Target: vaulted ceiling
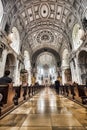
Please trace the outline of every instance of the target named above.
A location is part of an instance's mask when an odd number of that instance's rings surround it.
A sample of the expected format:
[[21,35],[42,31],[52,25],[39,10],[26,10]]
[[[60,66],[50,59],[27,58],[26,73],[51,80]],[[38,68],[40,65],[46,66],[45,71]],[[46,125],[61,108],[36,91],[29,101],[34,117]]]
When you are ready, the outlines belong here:
[[44,52],[40,54],[37,59],[37,66],[44,67],[42,68],[51,67],[57,66],[55,57],[50,53],[48,52]]
[[72,47],[71,39],[71,35],[74,24],[78,22],[80,18],[80,14],[78,15],[79,8],[81,10],[80,13],[83,11],[81,5],[80,7],[80,3],[83,1],[77,0],[34,0],[2,0],[3,4],[4,5],[5,5],[4,11],[5,11],[8,17],[7,18],[8,23],[10,26],[10,30],[15,26],[17,27],[21,35],[21,50],[26,49],[26,48],[31,51],[32,55],[38,50],[42,49],[43,48],[49,48],[54,50],[59,53],[60,53],[62,46],[66,46],[69,49],[73,48]]

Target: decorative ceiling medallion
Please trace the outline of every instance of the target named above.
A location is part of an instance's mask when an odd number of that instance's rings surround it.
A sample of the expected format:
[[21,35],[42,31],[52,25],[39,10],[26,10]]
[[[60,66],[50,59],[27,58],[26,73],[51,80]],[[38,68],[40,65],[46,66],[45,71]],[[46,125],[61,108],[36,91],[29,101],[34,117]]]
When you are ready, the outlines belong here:
[[40,17],[45,18],[47,18],[49,16],[50,12],[50,8],[48,4],[46,3],[42,3],[40,6],[39,10],[40,14]]
[[47,43],[51,43],[54,42],[54,35],[52,34],[53,33],[47,30],[43,30],[45,31],[41,31],[37,36],[37,42],[39,43],[43,43],[43,42]]

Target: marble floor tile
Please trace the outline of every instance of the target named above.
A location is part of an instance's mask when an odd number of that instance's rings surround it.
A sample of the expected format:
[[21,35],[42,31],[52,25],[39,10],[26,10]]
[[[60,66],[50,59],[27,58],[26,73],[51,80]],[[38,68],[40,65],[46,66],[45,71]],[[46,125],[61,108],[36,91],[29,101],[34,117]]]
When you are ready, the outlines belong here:
[[68,111],[67,108],[61,107],[54,107],[56,106],[49,108],[51,107],[44,107],[46,108],[39,106],[41,107],[36,108],[38,107],[33,107],[30,112],[30,114],[56,114],[54,113],[59,114],[70,114],[72,113]]
[[52,130],[85,130],[85,128],[83,127],[52,127]]
[[25,119],[26,119],[27,115],[25,114],[9,114],[9,115],[5,117],[1,120],[0,121],[0,128],[2,126],[6,127],[4,126],[9,127],[10,125],[10,127],[14,126],[17,127],[21,126]]
[[72,114],[63,115],[65,114],[61,115],[56,115],[58,114],[54,115],[51,115],[52,122],[52,126],[82,126],[77,119],[72,116]]
[[33,115],[32,114],[28,116],[24,122],[22,126],[32,126],[30,127],[34,126],[39,127],[37,126],[42,126],[46,127],[47,126],[51,126],[51,122],[50,115],[43,115],[39,114]]
[[87,114],[85,114],[75,113],[74,117],[77,118],[80,123],[84,125],[83,126],[87,127]]
[[52,130],[52,127],[21,127],[20,130]]
[[19,130],[21,128],[17,127],[0,127],[0,130]]
[[12,112],[10,113],[13,114],[29,114],[31,110],[31,106],[30,108],[28,108],[25,106],[26,107],[21,107],[16,109]]

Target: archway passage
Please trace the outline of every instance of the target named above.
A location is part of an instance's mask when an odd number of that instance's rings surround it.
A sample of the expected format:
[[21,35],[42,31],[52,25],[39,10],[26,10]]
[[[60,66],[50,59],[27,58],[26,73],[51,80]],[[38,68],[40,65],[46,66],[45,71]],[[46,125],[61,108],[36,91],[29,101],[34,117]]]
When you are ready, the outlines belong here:
[[54,83],[58,76],[59,78],[61,75],[61,61],[59,53],[58,54],[55,50],[48,48],[42,48],[44,49],[40,49],[33,54],[32,58],[32,62],[33,74],[36,78],[36,82],[37,80],[40,84],[51,85],[49,84],[54,84]]
[[60,66],[61,66],[61,59],[59,53],[53,49],[49,48],[41,48],[43,49],[38,49],[32,56],[32,65],[35,65],[36,60],[39,54],[40,56],[41,53],[48,52],[52,54],[53,54],[56,59],[57,65]]
[[79,65],[81,73],[81,75],[82,83],[85,84],[87,79],[87,51],[84,51],[84,50],[80,52],[78,57]]
[[16,65],[15,67],[16,61],[14,55],[10,53],[11,54],[8,54],[6,59],[5,70],[10,70],[10,76],[13,80],[14,82],[15,71],[14,73],[15,69]]
[[38,56],[36,61],[37,75],[37,82],[38,80],[40,84],[45,84],[45,86],[47,86],[54,83],[57,77],[57,63],[55,58],[54,55],[48,52],[44,52],[39,55]]

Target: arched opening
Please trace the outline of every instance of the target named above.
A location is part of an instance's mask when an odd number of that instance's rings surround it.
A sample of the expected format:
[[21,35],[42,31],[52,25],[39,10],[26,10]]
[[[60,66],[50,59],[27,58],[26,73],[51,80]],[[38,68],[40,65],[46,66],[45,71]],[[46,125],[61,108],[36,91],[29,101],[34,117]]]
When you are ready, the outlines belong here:
[[1,0],[0,1],[0,24],[3,16],[3,6]]
[[20,38],[19,33],[16,27],[14,27],[12,28],[12,32],[13,33],[9,34],[9,36],[11,40],[12,41],[11,46],[14,50],[16,52],[19,54],[20,44]]
[[78,57],[79,65],[81,73],[81,75],[82,83],[85,84],[87,77],[87,52],[83,50],[83,51],[80,52]]
[[10,76],[13,80],[14,82],[14,76],[15,76],[14,72],[15,68],[15,62],[16,64],[15,58],[13,54],[8,54],[6,59],[5,70],[10,70]]
[[57,76],[57,62],[54,55],[52,53],[48,52],[44,52],[39,55],[38,56],[36,62],[36,64],[35,71],[36,69],[35,73],[36,81],[40,83],[38,84],[44,84],[45,86],[49,86],[49,85],[54,83],[57,78],[58,74]]
[[71,71],[69,61],[69,54],[68,49],[64,49],[62,57],[62,83],[64,84],[70,82],[71,82]]
[[82,30],[80,26],[78,23],[74,25],[72,34],[73,46],[73,50],[77,50],[83,42],[82,39],[82,38],[84,34],[83,28]]
[[[51,75],[47,77],[50,77],[51,81],[50,83],[54,83],[54,81],[58,78],[56,77],[61,77],[61,59],[59,53],[53,49],[49,48],[41,48],[43,49],[38,49],[32,56],[32,73],[34,77],[35,75],[35,80],[39,82],[41,84],[45,83],[41,80],[43,80],[43,72],[45,75],[45,71],[47,72],[48,69],[49,74],[46,75]],[[47,80],[47,84],[49,83]],[[53,77],[52,75],[53,72]]]

